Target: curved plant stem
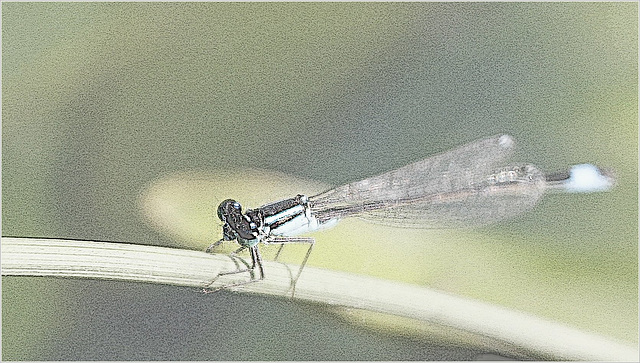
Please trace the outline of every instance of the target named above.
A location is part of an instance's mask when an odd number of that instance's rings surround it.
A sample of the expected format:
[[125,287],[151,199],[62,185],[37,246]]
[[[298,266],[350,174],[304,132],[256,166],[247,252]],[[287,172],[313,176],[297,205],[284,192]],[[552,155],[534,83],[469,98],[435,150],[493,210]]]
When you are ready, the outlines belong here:
[[[295,298],[325,304],[395,315],[462,331],[486,338],[510,348],[517,355],[524,352],[548,359],[579,360],[632,361],[638,359],[638,349],[598,336],[530,315],[501,307],[408,284],[308,267],[306,267],[296,286]],[[55,239],[2,237],[2,276],[41,276],[106,279],[198,287],[206,287],[221,271],[231,271],[237,268],[234,260],[225,255],[215,255],[197,251],[135,244]],[[297,270],[279,263],[265,261],[266,280],[242,286],[241,291],[283,296],[291,295],[291,277]],[[238,275],[226,275],[209,286],[214,288],[238,279]]]

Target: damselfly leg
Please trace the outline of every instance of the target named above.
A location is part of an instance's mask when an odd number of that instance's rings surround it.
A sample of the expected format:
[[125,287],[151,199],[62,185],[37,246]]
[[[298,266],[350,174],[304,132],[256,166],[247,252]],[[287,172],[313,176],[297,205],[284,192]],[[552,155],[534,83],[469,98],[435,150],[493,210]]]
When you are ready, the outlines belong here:
[[295,287],[298,280],[307,262],[315,243],[315,239],[310,237],[292,237],[274,236],[265,244],[281,244],[273,261],[277,261],[283,249],[286,244],[298,243],[302,243],[309,244],[309,247],[303,260],[295,277],[291,276],[291,283],[292,297],[295,293]]
[[[237,270],[219,273],[215,278],[202,289],[202,292],[207,293],[213,293],[225,289],[244,285],[264,279],[264,270],[261,257],[257,246],[249,247],[245,247],[243,246],[232,253],[228,256],[235,262]],[[249,280],[236,283],[227,284],[213,289],[209,289],[220,277],[228,275],[233,275],[247,272],[251,275]],[[251,257],[251,266],[243,259],[236,255],[244,249],[248,249]],[[208,248],[206,252],[212,252],[221,242],[222,240],[217,242]],[[240,261],[244,264],[246,268],[240,268],[238,261]],[[255,272],[256,266],[258,269],[258,277],[255,276]]]
[[[250,247],[241,247],[228,256],[233,259],[237,270],[219,273],[218,276],[203,288],[203,293],[210,293],[229,288],[241,286],[258,281],[263,280],[265,276],[261,256],[257,245]],[[267,245],[272,244],[280,244],[274,260],[277,261],[285,244],[296,243],[304,243],[309,244],[305,257],[295,277],[291,276],[291,283],[290,288],[292,291],[292,297],[295,292],[295,285],[300,276],[313,248],[315,240],[309,237],[293,237],[273,236],[263,243]],[[212,289],[209,288],[222,276],[239,274],[249,272],[250,274],[250,280],[228,284]],[[251,258],[251,266],[245,260],[238,256],[238,253],[248,248]],[[206,253],[213,253],[218,246],[224,242],[223,238],[207,248]],[[241,268],[237,261],[241,261],[246,268]],[[258,276],[255,275],[256,266],[258,270]]]

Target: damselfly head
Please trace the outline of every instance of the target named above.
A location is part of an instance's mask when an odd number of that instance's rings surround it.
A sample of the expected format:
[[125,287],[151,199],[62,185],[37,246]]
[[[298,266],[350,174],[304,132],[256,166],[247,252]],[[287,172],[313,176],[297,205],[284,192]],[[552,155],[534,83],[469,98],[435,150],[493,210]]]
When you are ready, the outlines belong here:
[[222,202],[219,206],[217,212],[218,216],[221,221],[226,222],[229,216],[233,214],[241,214],[242,209],[240,204],[236,201],[231,199],[227,199]]

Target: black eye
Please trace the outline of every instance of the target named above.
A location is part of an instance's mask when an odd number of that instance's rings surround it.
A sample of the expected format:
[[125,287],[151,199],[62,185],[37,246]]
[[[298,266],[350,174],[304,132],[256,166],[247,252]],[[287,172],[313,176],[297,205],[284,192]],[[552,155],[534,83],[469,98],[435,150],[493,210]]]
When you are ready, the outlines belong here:
[[238,213],[241,209],[241,208],[240,204],[234,200],[230,199],[228,199],[224,201],[219,205],[217,212],[219,219],[224,222],[226,221],[227,217],[230,213],[238,211]]

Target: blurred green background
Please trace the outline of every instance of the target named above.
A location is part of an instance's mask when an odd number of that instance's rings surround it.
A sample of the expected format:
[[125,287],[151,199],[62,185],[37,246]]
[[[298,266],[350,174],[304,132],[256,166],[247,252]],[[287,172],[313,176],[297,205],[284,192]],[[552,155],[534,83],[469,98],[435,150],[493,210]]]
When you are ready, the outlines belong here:
[[[517,161],[529,162],[551,172],[584,161],[613,169],[619,183],[612,192],[584,195],[547,195],[532,212],[487,228],[458,231],[402,230],[346,220],[333,230],[319,233],[309,265],[410,282],[524,311],[634,345],[638,338],[638,3],[2,3],[2,235],[122,241],[203,249],[221,236],[214,211],[221,199],[236,198],[247,208],[294,193],[314,194],[325,185],[338,185],[389,170],[482,137],[500,133],[511,133],[518,143]],[[383,331],[373,332],[344,321],[323,308],[289,300],[225,293],[204,296],[188,289],[112,282],[3,277],[2,342],[4,360],[257,359],[367,359],[471,359],[481,352]],[[179,212],[160,229],[144,198],[163,194]]]

